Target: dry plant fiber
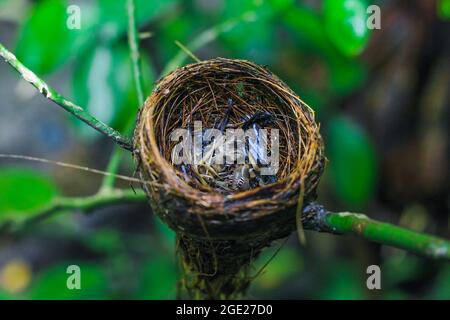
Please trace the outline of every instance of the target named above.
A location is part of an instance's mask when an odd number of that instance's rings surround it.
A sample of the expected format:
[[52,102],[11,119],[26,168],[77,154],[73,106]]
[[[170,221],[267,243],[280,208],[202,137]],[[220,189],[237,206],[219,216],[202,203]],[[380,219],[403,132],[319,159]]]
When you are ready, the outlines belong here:
[[[284,83],[267,69],[245,60],[217,58],[185,66],[174,71],[159,81],[140,113],[134,135],[135,156],[142,180],[150,180],[150,184],[143,185],[155,213],[177,233],[177,248],[183,273],[181,288],[192,298],[226,299],[239,297],[245,294],[252,278],[251,262],[256,258],[263,248],[269,246],[272,241],[288,236],[296,227],[296,205],[303,206],[316,199],[316,188],[324,167],[323,143],[312,110]],[[250,186],[242,190],[228,188],[225,179],[231,179],[225,168],[221,168],[224,174],[218,184],[219,175],[210,178],[214,174],[194,166],[181,167],[172,163],[171,156],[175,143],[170,140],[170,133],[177,128],[190,128],[195,121],[201,121],[204,127],[216,127],[223,118],[227,118],[226,128],[242,126],[246,119],[257,113],[270,114],[271,120],[268,126],[279,130],[279,169],[271,181]]]

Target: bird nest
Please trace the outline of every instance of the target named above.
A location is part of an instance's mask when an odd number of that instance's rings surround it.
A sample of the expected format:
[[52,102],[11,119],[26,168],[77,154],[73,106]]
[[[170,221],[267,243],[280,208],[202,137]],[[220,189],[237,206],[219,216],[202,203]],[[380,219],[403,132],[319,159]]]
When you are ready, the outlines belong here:
[[[177,234],[177,241],[185,276],[182,285],[197,297],[224,298],[234,297],[245,291],[250,281],[248,266],[261,250],[275,240],[289,235],[296,227],[295,210],[297,204],[305,204],[315,199],[317,185],[324,166],[323,144],[312,110],[285,84],[267,69],[247,61],[218,58],[189,65],[178,69],[161,79],[141,110],[134,135],[135,155],[141,177],[150,183],[143,185],[149,197],[153,209]],[[234,140],[228,138],[228,132],[234,133]],[[180,145],[180,137],[189,142]],[[246,132],[244,136],[235,133]],[[174,131],[179,133],[174,139]],[[272,168],[264,173],[264,168]]]

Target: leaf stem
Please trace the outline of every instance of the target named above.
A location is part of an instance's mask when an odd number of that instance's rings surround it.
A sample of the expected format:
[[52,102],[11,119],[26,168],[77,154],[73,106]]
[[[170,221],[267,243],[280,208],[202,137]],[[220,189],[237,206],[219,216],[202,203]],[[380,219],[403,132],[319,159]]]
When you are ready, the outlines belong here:
[[46,83],[33,72],[26,67],[9,51],[0,43],[0,56],[4,58],[6,62],[16,70],[20,74],[23,79],[31,84],[46,98],[52,101],[63,108],[70,113],[96,130],[111,139],[120,146],[128,151],[132,151],[132,145],[128,138],[125,137],[117,131],[96,118],[81,107],[75,104],[64,97]]
[[131,59],[133,68],[134,80],[136,88],[139,105],[142,106],[144,103],[144,99],[143,81],[142,72],[140,66],[141,58],[139,48],[139,37],[136,22],[136,9],[134,0],[127,0],[128,26],[128,39],[130,50]]

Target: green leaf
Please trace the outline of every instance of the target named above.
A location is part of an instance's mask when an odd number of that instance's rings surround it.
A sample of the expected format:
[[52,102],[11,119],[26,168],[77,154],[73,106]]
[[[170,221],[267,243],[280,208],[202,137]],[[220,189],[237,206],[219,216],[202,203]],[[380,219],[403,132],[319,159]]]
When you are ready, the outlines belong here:
[[307,42],[317,48],[323,54],[327,54],[329,51],[334,49],[329,40],[325,34],[321,18],[315,11],[305,6],[295,6],[283,14],[283,22],[298,34],[307,40]]
[[[131,119],[135,119],[139,105],[138,104],[132,71],[132,66],[128,47],[121,44],[111,46],[99,46],[88,52],[79,61],[75,69],[73,81],[73,94],[75,102],[82,106],[96,117],[102,121],[109,124],[119,130],[123,130]],[[153,73],[148,62],[148,58],[145,55],[142,64],[142,71],[145,84],[145,94],[149,93],[154,79]],[[90,137],[94,136],[95,132],[86,127],[83,123],[75,119],[72,121],[83,135]]]
[[0,170],[0,223],[10,221],[19,222],[33,214],[37,210],[45,207],[54,199],[57,194],[57,190],[54,184],[45,176],[33,170],[24,168],[4,168]]
[[273,45],[276,40],[276,32],[272,20],[284,10],[291,6],[294,1],[288,0],[277,1],[275,0],[266,1],[262,0],[254,1],[228,0],[221,13],[220,20],[225,21],[240,16],[244,17],[244,22],[236,25],[236,27],[225,33],[221,36],[227,48],[233,50],[237,56],[249,57],[249,58],[260,63],[268,63],[267,59],[271,56],[274,49]]
[[359,55],[364,49],[368,41],[369,35],[369,31],[366,24],[368,16],[366,11],[368,6],[365,0],[324,0],[323,10],[325,26],[326,31],[331,40],[338,49],[345,55],[351,57]]
[[[166,57],[174,57],[180,50],[175,44],[175,40],[181,41],[185,45],[187,45],[189,49],[194,51],[197,49],[192,47],[191,43],[186,42],[190,35],[196,35],[196,39],[202,35],[198,33],[198,26],[192,23],[193,17],[186,15],[181,14],[162,22],[161,27],[160,36],[155,38],[158,43],[158,47],[161,52],[161,56]],[[180,65],[170,65],[170,70],[166,69],[169,67],[164,68],[164,75]],[[184,50],[183,55],[179,54],[177,55],[184,58]]]
[[351,206],[362,206],[371,196],[375,188],[376,178],[376,156],[373,145],[363,130],[347,118],[341,117],[332,120],[328,128],[327,143],[326,147],[328,151],[330,176],[335,193],[341,201]]
[[446,20],[450,19],[450,0],[438,0],[436,6],[437,4],[437,11],[438,15],[442,20]]
[[69,16],[67,9],[69,5],[67,1],[61,0],[44,0],[38,2],[32,10],[28,19],[27,18],[19,33],[16,51],[17,56],[25,65],[38,74],[43,74],[50,73],[63,64],[69,59],[95,41],[95,38],[91,31],[95,20],[95,11],[92,5],[84,4],[81,6],[81,17],[82,25],[81,29],[69,29],[67,26],[67,20]]
[[365,287],[365,282],[358,273],[358,270],[352,265],[346,262],[335,262],[331,271],[322,291],[321,290],[319,299],[332,300],[351,300],[364,299]]
[[283,21],[287,26],[293,30],[298,37],[297,41],[301,42],[301,46],[312,51],[311,55],[320,56],[326,64],[330,75],[330,89],[334,94],[345,95],[362,85],[365,79],[366,74],[365,70],[359,62],[343,55],[333,44],[330,39],[326,34],[325,27],[321,18],[318,13],[307,7],[303,6],[294,6],[283,15]]
[[[168,62],[160,75],[164,76],[178,67],[182,66],[187,56],[184,52],[176,48],[174,44],[174,40],[179,40],[187,46],[190,50],[194,52],[221,37],[228,49],[232,49],[237,56],[244,57],[250,57],[257,60],[261,63],[264,56],[268,56],[269,51],[272,50],[274,32],[270,27],[268,19],[272,18],[293,3],[292,0],[276,0],[245,2],[232,0],[228,2],[221,12],[219,18],[212,21],[212,26],[208,28],[198,30],[199,21],[205,16],[197,15],[193,19],[192,16],[196,14],[191,12],[188,19],[186,15],[175,16],[176,18],[167,22],[162,28],[161,47],[163,52],[163,56],[171,56],[176,55]],[[186,42],[190,35],[195,35],[191,42]],[[194,19],[196,23],[192,23]]]
[[[108,282],[106,274],[98,265],[82,262],[84,263],[68,263],[54,266],[44,271],[34,282],[29,290],[30,298],[33,299],[61,299],[65,300],[80,299],[104,299],[108,298]],[[80,279],[81,289],[79,290],[75,289],[71,290],[67,288],[67,279],[71,274],[67,274],[67,267],[73,264],[80,266]]]
[[[28,67],[38,74],[46,74],[52,72],[75,56],[79,55],[99,41],[104,44],[112,42],[126,33],[128,23],[126,5],[126,0],[102,0],[94,2],[85,2],[76,4],[80,9],[81,29],[70,29],[66,26],[70,15],[67,11],[70,2],[63,0],[44,0],[38,2],[31,11],[19,33],[16,51],[18,58]],[[142,25],[170,10],[177,1],[173,0],[136,0],[138,26]]]
[[178,276],[175,261],[166,256],[161,255],[143,264],[142,274],[138,291],[138,299],[175,299]]

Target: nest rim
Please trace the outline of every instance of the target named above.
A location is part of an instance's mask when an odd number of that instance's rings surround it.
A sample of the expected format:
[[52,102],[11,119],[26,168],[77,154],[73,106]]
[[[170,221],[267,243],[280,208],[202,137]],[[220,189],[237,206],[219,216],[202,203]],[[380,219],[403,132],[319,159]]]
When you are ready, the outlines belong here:
[[[145,176],[168,192],[192,204],[193,212],[203,215],[208,215],[212,210],[216,213],[228,213],[244,211],[255,207],[262,210],[258,210],[260,215],[266,215],[278,211],[283,207],[291,206],[297,202],[295,194],[299,194],[302,180],[306,185],[304,189],[305,194],[313,197],[323,168],[324,156],[322,139],[319,132],[319,128],[314,119],[314,111],[303,101],[283,82],[276,76],[265,68],[246,60],[217,58],[190,64],[175,70],[158,81],[153,92],[147,99],[139,115],[134,137],[135,148],[138,152],[138,163],[145,171]],[[248,69],[261,75],[261,79],[256,79],[275,89],[288,101],[297,120],[300,140],[299,147],[306,139],[306,144],[302,151],[300,146],[298,150],[297,166],[285,176],[270,184],[242,191],[225,194],[200,190],[190,185],[177,175],[177,169],[162,154],[156,136],[155,110],[164,99],[164,91],[181,75],[191,72],[199,72],[204,68],[219,68],[223,65],[231,65]],[[303,138],[299,129],[306,123],[309,136]],[[299,122],[300,117],[305,123]],[[200,210],[195,210],[196,206]]]

